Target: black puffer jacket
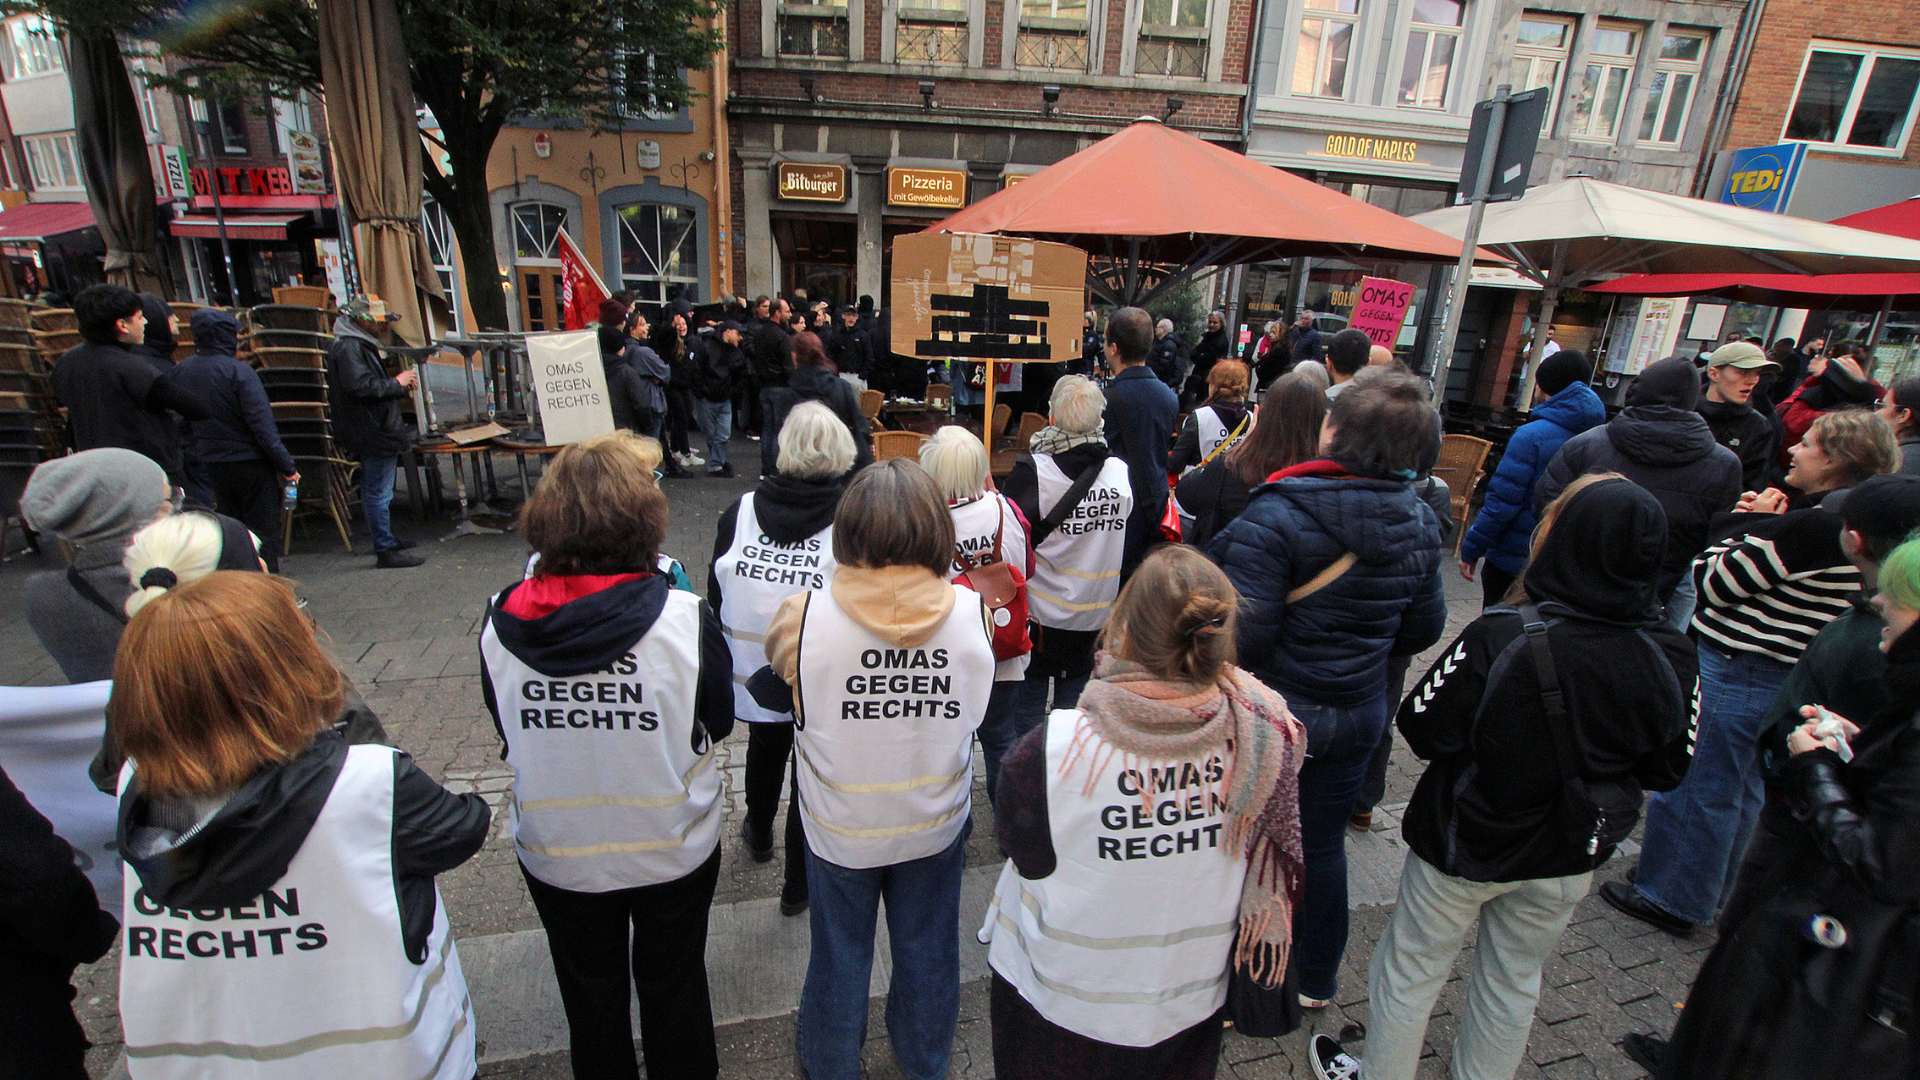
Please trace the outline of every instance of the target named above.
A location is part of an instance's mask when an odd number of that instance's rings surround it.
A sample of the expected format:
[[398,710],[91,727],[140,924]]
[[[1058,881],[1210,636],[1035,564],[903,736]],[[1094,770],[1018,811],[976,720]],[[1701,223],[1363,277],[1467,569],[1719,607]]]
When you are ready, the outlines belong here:
[[[1664,549],[1665,515],[1651,494],[1629,482],[1615,481],[1589,488],[1564,511],[1526,575],[1527,591],[1547,620],[1547,635],[1583,779],[1606,804],[1638,816],[1643,789],[1668,790],[1680,783],[1689,760],[1697,680],[1695,650],[1687,638],[1654,622],[1657,609],[1653,575]],[[1564,784],[1545,717],[1540,685],[1518,611],[1494,606],[1468,626],[1400,705],[1397,724],[1414,752],[1428,762],[1404,817],[1404,837],[1415,855],[1446,874],[1478,881],[1515,881],[1583,873],[1607,859],[1611,848],[1588,855],[1557,815],[1557,796]]]
[[1590,429],[1568,440],[1549,463],[1533,494],[1536,512],[1544,509],[1571,481],[1587,473],[1609,471],[1621,473],[1652,493],[1667,515],[1668,535],[1666,550],[1659,567],[1658,585],[1661,598],[1669,597],[1694,558],[1707,547],[1709,523],[1713,516],[1731,510],[1741,494],[1743,473],[1740,459],[1730,450],[1718,444],[1704,417],[1688,408],[1662,404],[1630,406],[1604,426]]
[[1716,441],[1722,446],[1734,452],[1741,462],[1743,490],[1760,491],[1767,486],[1780,434],[1778,420],[1770,411],[1763,413],[1750,405],[1702,399],[1697,410],[1706,421]]

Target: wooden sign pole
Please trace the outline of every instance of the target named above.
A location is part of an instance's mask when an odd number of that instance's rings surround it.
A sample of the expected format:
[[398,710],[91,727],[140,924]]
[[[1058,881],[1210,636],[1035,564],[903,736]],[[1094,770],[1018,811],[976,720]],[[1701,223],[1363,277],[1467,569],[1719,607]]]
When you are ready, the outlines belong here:
[[984,363],[985,392],[983,409],[982,430],[983,436],[982,441],[991,462],[997,435],[991,428],[995,404],[996,382],[994,366],[995,361],[987,358]]

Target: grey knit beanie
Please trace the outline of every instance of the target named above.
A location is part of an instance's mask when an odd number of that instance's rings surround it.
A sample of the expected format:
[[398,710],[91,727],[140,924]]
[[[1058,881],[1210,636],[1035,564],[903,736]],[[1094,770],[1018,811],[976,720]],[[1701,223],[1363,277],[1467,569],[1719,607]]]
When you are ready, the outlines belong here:
[[32,471],[20,501],[21,516],[34,530],[52,535],[81,548],[111,542],[125,543],[134,533],[153,521],[166,497],[168,479],[161,466],[137,452],[119,448],[97,448],[44,462]]

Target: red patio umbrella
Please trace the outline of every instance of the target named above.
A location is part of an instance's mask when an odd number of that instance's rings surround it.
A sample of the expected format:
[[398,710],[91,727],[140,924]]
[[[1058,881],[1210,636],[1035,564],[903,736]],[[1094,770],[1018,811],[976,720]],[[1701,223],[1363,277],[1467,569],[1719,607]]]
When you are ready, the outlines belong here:
[[1169,127],[1144,116],[1117,133],[933,225],[936,231],[1010,234],[1069,243],[1088,251],[1093,288],[1112,302],[1140,303],[1205,267],[1302,256],[1453,262],[1460,256],[1460,241],[1393,213]]

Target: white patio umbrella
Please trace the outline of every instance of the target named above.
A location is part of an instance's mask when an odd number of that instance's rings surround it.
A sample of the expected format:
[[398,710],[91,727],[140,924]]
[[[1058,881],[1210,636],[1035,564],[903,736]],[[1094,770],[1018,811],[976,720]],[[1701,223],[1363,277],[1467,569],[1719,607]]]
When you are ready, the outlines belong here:
[[[1513,260],[1518,272],[1543,286],[1540,326],[1549,325],[1562,290],[1628,273],[1760,272],[1814,274],[1910,271],[1920,267],[1920,241],[1621,185],[1584,177],[1574,177],[1530,190],[1519,200],[1487,205],[1477,245]],[[1415,215],[1413,221],[1454,237],[1463,237],[1470,207],[1462,205]],[[1527,362],[1519,399],[1522,410],[1529,408],[1534,377],[1545,343],[1545,334],[1537,334]]]

